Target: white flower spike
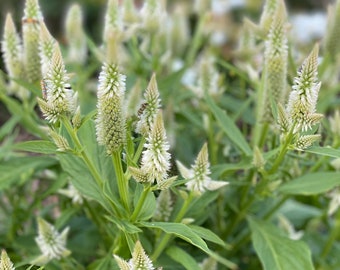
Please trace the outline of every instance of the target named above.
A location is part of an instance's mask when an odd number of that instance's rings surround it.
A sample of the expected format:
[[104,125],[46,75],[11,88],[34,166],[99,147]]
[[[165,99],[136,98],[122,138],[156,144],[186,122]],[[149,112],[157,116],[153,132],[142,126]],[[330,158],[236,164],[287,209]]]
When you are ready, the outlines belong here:
[[202,148],[197,157],[194,164],[191,167],[191,169],[187,169],[183,164],[177,161],[177,166],[183,178],[190,180],[186,184],[188,190],[193,192],[199,195],[203,193],[208,190],[212,191],[220,188],[229,184],[229,182],[212,180],[209,175],[210,175],[210,164],[208,160],[208,148],[206,142]]
[[164,126],[162,113],[163,112],[159,111],[155,119],[150,132],[147,138],[147,142],[145,144],[145,149],[142,154],[141,171],[147,175],[149,182],[154,182],[155,179],[158,184],[167,179],[170,166],[170,160],[171,156],[169,152],[170,147],[167,138]]
[[67,257],[71,253],[66,247],[66,240],[69,229],[67,226],[60,234],[55,228],[55,227],[41,218],[38,218],[38,235],[35,239],[43,255],[39,257],[34,261],[40,264],[44,264],[53,259],[60,259],[63,257]]
[[132,255],[132,257],[128,262],[116,255],[114,255],[114,257],[118,265],[120,270],[155,270],[155,269],[152,262],[145,252],[140,242],[141,241],[137,241],[134,248]]
[[6,251],[4,250],[2,250],[0,260],[0,270],[15,270],[15,268],[13,264],[8,256]]
[[101,72],[99,76],[99,84],[97,93],[98,101],[97,105],[98,113],[96,123],[97,140],[100,145],[106,145],[107,154],[110,155],[119,150],[125,144],[125,111],[123,107],[125,91],[125,75],[120,73],[116,64],[104,64]]

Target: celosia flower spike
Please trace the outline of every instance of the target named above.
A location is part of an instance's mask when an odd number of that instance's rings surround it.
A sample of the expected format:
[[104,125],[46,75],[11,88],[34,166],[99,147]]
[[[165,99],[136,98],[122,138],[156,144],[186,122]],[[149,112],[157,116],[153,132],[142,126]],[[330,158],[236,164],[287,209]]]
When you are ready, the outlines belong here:
[[148,136],[149,132],[151,131],[151,127],[158,112],[160,107],[160,98],[155,74],[153,74],[148,85],[144,95],[145,102],[144,100],[143,110],[140,111],[138,117],[139,117],[139,121],[137,123],[136,128],[136,132],[141,134],[145,137]]
[[338,44],[339,44],[340,28],[339,29],[340,19],[340,1],[338,0],[336,1],[336,3],[329,7],[328,11],[329,15],[327,30],[324,40],[324,45],[325,53],[329,54],[331,60],[335,60],[340,51]]
[[157,204],[155,212],[153,218],[154,221],[162,221],[166,222],[170,220],[169,219],[173,209],[173,202],[171,198],[171,194],[169,189],[165,189],[161,191],[157,199]]
[[6,251],[4,250],[2,250],[0,260],[0,270],[15,270],[15,268],[13,264],[8,256]]
[[87,46],[86,37],[83,28],[83,13],[80,6],[77,4],[73,4],[69,9],[66,16],[65,25],[66,39],[69,45],[68,50],[68,61],[81,64],[85,62],[87,54]]
[[50,66],[52,57],[53,57],[53,53],[56,45],[56,41],[52,36],[46,26],[44,22],[41,22],[40,43],[40,50],[41,66],[41,70],[42,76],[44,79],[47,75],[48,70]]
[[47,120],[52,123],[56,123],[60,118],[60,116],[73,114],[75,110],[77,102],[77,95],[73,91],[71,87],[67,81],[69,79],[67,74],[65,68],[60,49],[58,43],[55,43],[53,50],[53,54],[49,68],[46,77],[42,80],[43,93],[44,99],[38,98],[38,103],[46,119]]
[[164,23],[166,18],[165,1],[159,0],[146,0],[141,10],[141,13],[144,29],[150,33],[156,33]]
[[288,51],[285,20],[284,14],[278,9],[272,23],[265,43],[264,64],[264,70],[263,74],[264,78],[262,100],[258,107],[260,111],[258,116],[260,122],[272,122],[272,118],[271,101],[273,101],[277,104],[279,102],[285,103],[287,85],[286,80],[287,75]]
[[30,82],[36,82],[40,80],[41,76],[40,60],[39,51],[40,27],[40,23],[43,19],[38,2],[38,0],[26,0],[24,11],[24,16],[22,20],[23,26],[23,33],[24,55],[24,61],[27,80]]
[[320,114],[315,113],[318,94],[321,84],[318,80],[317,76],[318,60],[318,45],[316,45],[309,56],[303,63],[301,68],[298,72],[298,76],[294,80],[294,84],[292,88],[287,106],[288,119],[290,119],[295,126],[295,132],[299,131],[300,129],[305,130],[309,129],[313,125],[319,122],[323,116]]
[[152,262],[145,252],[140,242],[141,241],[137,241],[134,248],[132,255],[132,258],[127,262],[115,254],[114,257],[120,269],[121,270],[138,270],[136,269],[145,270],[153,270],[155,269]]
[[[59,233],[55,228],[55,227],[41,218],[38,218],[38,235],[35,239],[42,253],[45,260],[60,259],[63,257],[67,257],[71,252],[66,248],[66,240],[69,228],[64,229],[62,233]],[[44,260],[41,258],[42,262]]]
[[191,169],[187,169],[183,164],[177,161],[177,166],[183,178],[187,179],[189,181],[186,183],[187,189],[199,195],[203,193],[207,190],[216,190],[224,186],[229,184],[228,182],[211,180],[210,176],[210,164],[208,158],[208,149],[207,144],[204,144],[196,159],[194,164],[191,167]]
[[110,155],[119,150],[124,145],[125,141],[126,126],[125,125],[125,113],[123,107],[125,88],[125,76],[119,73],[118,67],[114,64],[104,64],[101,72],[99,76],[99,84],[97,94],[98,100],[97,107],[98,113],[96,123],[97,140],[99,144],[106,146],[107,153]]
[[147,138],[147,142],[145,144],[145,149],[142,154],[141,171],[148,176],[149,182],[153,183],[155,179],[159,183],[165,180],[168,176],[168,172],[170,168],[170,160],[171,156],[169,152],[170,147],[168,143],[164,126],[162,113],[163,112],[159,111],[155,119],[150,132]]
[[[22,79],[24,75],[23,54],[23,48],[21,42],[20,36],[18,34],[12,18],[11,14],[8,13],[6,17],[2,45],[1,47],[3,54],[5,65],[6,68],[10,77]],[[11,81],[9,86],[10,90],[9,92],[12,92],[21,99],[24,99],[28,97],[29,93],[28,91],[20,86],[15,82]]]

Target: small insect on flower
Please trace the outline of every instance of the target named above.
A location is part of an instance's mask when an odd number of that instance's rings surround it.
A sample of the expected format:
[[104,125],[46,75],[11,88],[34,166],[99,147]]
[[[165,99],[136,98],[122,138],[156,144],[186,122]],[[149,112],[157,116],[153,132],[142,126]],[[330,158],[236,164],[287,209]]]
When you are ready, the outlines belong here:
[[38,24],[40,23],[39,20],[38,20],[34,18],[23,18],[22,21],[23,24]]
[[72,88],[70,84],[65,84],[64,88],[67,90],[72,90]]
[[41,89],[42,93],[42,96],[44,100],[47,100],[47,90],[45,78],[44,80],[43,78],[40,82]]
[[144,104],[143,102],[138,110],[137,115],[139,119],[147,107],[148,105],[148,104],[146,101]]

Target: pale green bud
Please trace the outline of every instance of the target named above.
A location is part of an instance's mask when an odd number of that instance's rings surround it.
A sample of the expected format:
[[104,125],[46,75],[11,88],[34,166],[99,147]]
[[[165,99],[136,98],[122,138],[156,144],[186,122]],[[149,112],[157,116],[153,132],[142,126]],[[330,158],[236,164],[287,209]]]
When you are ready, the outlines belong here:
[[82,118],[80,108],[80,106],[78,106],[74,114],[72,119],[72,123],[73,127],[77,129],[81,126]]
[[169,221],[173,208],[173,202],[171,197],[171,193],[169,189],[164,189],[166,190],[162,190],[159,195],[156,202],[156,208],[155,212],[153,216],[153,220],[156,221],[161,221],[165,222]]
[[62,136],[53,130],[51,129],[49,132],[49,134],[52,139],[57,147],[57,151],[62,152],[66,152],[70,150],[71,149],[68,142],[66,138]]
[[15,268],[13,264],[8,256],[6,251],[3,249],[1,253],[0,262],[0,270],[15,270]]
[[99,76],[99,82],[97,94],[98,100],[97,107],[98,113],[96,121],[97,140],[101,145],[105,145],[108,154],[111,155],[112,153],[121,149],[125,143],[126,124],[125,118],[125,114],[123,106],[125,90],[125,76],[120,73],[117,66],[114,64],[104,64],[101,72]]
[[303,150],[307,148],[313,144],[315,142],[321,139],[321,135],[319,134],[315,134],[313,135],[303,135],[298,138],[294,144],[295,149],[299,150]]
[[326,33],[323,44],[324,46],[325,53],[332,57],[330,57],[330,59],[335,61],[337,58],[337,56],[340,51],[339,45],[340,39],[340,27],[339,29],[340,21],[340,1],[338,0],[337,0],[335,4],[329,7],[328,12],[328,24],[326,29]]
[[148,174],[139,168],[133,167],[129,167],[129,171],[134,179],[138,182],[142,183],[146,183],[150,181],[149,180]]
[[289,131],[290,127],[291,124],[289,119],[288,118],[286,110],[284,108],[281,103],[279,103],[277,108],[278,110],[278,114],[277,118],[278,124],[280,128],[283,133],[287,133]]
[[41,62],[39,54],[40,32],[40,23],[43,19],[38,2],[38,0],[26,0],[25,5],[24,12],[24,16],[22,20],[23,28],[23,34],[24,56],[24,61],[26,76],[26,78],[29,82],[34,83],[40,80],[41,76]]
[[[24,71],[23,58],[23,49],[20,36],[18,34],[12,18],[11,14],[7,13],[4,29],[2,45],[1,47],[3,54],[5,65],[7,71],[9,76],[16,79],[23,79],[25,75]],[[25,99],[29,96],[30,92],[19,85],[15,82],[11,80],[10,83],[8,92],[11,94],[12,93],[21,99]]]
[[78,4],[74,4],[70,6],[67,12],[65,23],[65,27],[66,39],[68,43],[68,61],[75,63],[83,64],[86,60],[87,56],[87,43],[85,34],[83,28],[83,13],[80,6]]

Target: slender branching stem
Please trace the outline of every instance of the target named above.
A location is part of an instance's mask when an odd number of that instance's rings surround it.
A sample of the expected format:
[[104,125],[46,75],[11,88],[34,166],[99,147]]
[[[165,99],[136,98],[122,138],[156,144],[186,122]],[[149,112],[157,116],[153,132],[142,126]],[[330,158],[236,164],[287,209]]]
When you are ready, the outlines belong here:
[[[165,234],[163,233],[159,242],[157,245],[156,249],[152,255],[151,254],[151,259],[152,261],[156,261],[156,260],[167,246],[172,237],[172,235],[170,234]],[[182,222],[181,221],[187,212],[192,201],[194,197],[194,193],[190,192],[188,198],[185,200],[183,205],[182,206],[182,207],[176,216],[173,222],[176,223]]]
[[73,141],[81,157],[84,161],[98,185],[101,190],[102,190],[103,186],[103,181],[98,171],[93,163],[88,156],[86,152],[79,139],[75,130],[72,126],[69,120],[65,117],[62,117],[62,122]]
[[114,151],[112,155],[112,159],[116,176],[116,180],[117,180],[119,194],[125,209],[129,212],[129,192],[128,181],[125,177],[123,170],[120,151]]
[[151,186],[152,185],[148,184],[146,186],[145,184],[143,191],[141,195],[130,219],[132,222],[136,221],[137,218],[144,204],[148,194],[149,194]]

